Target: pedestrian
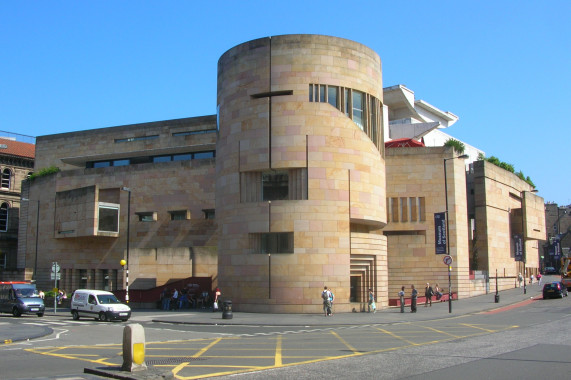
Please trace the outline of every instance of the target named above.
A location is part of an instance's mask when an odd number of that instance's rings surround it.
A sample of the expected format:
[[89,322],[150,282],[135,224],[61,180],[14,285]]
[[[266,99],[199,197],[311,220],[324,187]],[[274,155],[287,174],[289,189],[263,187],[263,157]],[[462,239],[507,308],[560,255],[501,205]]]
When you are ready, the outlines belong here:
[[323,303],[323,308],[325,316],[326,317],[330,315],[331,315],[331,303],[330,299],[331,297],[330,292],[327,287],[328,286],[324,286],[324,289],[322,293],[321,292],[321,296]]
[[215,290],[215,296],[213,304],[213,311],[218,311],[219,309],[219,297],[221,296],[221,292],[219,288],[217,287]]
[[531,273],[530,280],[530,284],[533,284],[534,279],[534,275],[532,274]]
[[518,275],[518,279],[520,289],[522,286],[523,278],[521,272]]
[[333,314],[333,308],[335,296],[334,297],[333,289],[330,288],[329,290],[330,294],[331,311],[331,317]]
[[433,290],[429,283],[426,283],[425,292],[425,305],[423,306],[427,307],[427,305],[432,305],[432,297],[434,294]]
[[43,299],[45,298],[45,294],[41,289],[39,292],[39,296],[42,300]]
[[405,303],[405,298],[404,300],[405,292],[405,286],[403,286],[402,285],[401,290],[398,294],[400,299],[400,312],[403,313],[404,313]]
[[542,273],[538,273],[537,278],[538,282],[538,286],[541,287],[542,281],[542,277],[544,277],[540,274]]
[[443,294],[440,288],[438,283],[435,284],[434,292],[437,300],[441,300]]
[[167,310],[167,312],[170,308],[170,292],[168,287],[165,287],[161,293],[160,297],[162,304],[162,310]]
[[411,313],[416,313],[417,309],[417,299],[418,291],[416,290],[414,285],[411,285]]
[[172,295],[171,299],[170,304],[172,310],[176,310],[178,306],[178,302],[179,294],[177,289],[175,288]]
[[369,292],[368,312],[370,313],[372,309],[373,313],[376,313],[376,306],[374,294],[371,288],[368,290]]

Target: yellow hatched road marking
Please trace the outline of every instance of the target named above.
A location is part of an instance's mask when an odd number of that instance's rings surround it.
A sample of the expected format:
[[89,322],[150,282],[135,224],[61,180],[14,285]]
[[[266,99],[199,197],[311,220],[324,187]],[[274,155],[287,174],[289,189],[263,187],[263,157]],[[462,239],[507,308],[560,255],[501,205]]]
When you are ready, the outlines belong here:
[[401,336],[395,334],[387,330],[380,328],[376,327],[374,328],[386,334],[395,338],[403,341],[407,343],[412,346],[415,346],[420,345],[420,344],[413,342]]
[[212,347],[218,343],[222,340],[222,338],[218,338],[216,339],[208,345],[192,356],[192,357],[197,358],[201,356]]
[[351,345],[334,331],[331,331],[331,334],[338,338],[347,348],[349,348],[353,353],[361,355],[361,353]]
[[282,365],[282,335],[278,335],[276,339],[276,347],[275,360],[275,364],[273,364],[277,367],[281,367]]

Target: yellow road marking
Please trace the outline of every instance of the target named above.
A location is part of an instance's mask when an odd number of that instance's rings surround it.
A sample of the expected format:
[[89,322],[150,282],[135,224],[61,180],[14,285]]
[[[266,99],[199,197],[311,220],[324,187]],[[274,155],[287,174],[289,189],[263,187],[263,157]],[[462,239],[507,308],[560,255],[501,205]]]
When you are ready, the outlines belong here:
[[427,326],[421,326],[423,327],[430,330],[443,334],[448,335],[455,338],[460,338],[460,336],[454,335],[449,333],[445,331],[440,330]]
[[391,332],[381,328],[375,327],[378,330],[386,334],[395,338],[403,341],[407,343],[412,346],[421,345],[417,343],[416,343],[397,335]]
[[354,353],[360,355],[361,353],[340,336],[335,332],[333,331],[330,333],[336,337],[348,348]]
[[211,342],[210,344],[203,348],[198,352],[194,355],[191,357],[197,358],[204,354],[207,351],[212,347],[218,343],[222,340],[222,338],[218,338]]

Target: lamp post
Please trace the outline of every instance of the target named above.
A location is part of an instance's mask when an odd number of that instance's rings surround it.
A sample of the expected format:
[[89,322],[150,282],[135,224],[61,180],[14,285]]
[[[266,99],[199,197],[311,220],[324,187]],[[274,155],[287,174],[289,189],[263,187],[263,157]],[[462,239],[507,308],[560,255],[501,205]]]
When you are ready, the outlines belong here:
[[[445,194],[445,202],[446,208],[445,212],[446,218],[446,238],[447,250],[446,254],[450,256],[450,247],[449,224],[449,217],[448,202],[447,179],[446,163],[448,160],[459,159],[466,159],[470,157],[466,154],[449,158],[444,158],[443,162],[444,164],[444,172]],[[452,271],[451,264],[448,269],[449,288],[449,313],[453,312],[452,311],[452,303],[451,280],[451,269]]]
[[32,277],[32,282],[36,282],[38,257],[38,245],[39,227],[39,223],[40,201],[38,200],[32,200],[27,198],[23,198],[20,200],[24,201],[31,202],[29,201],[37,202],[36,226],[35,248],[35,252],[34,267]]
[[527,293],[526,284],[527,279],[526,262],[526,227],[525,214],[526,216],[525,207],[525,193],[528,192],[535,193],[539,190],[535,189],[529,191],[521,191],[520,196],[522,200],[522,208],[521,206],[522,212],[522,256],[524,268],[524,285],[523,289],[525,294]]
[[131,189],[127,187],[122,187],[121,190],[128,192],[128,199],[127,222],[127,230],[126,253],[126,260],[121,260],[121,264],[124,268],[126,272],[126,293],[125,300],[128,305],[129,301],[129,252],[130,230],[130,215],[131,193]]
[[[268,298],[271,299],[271,254],[272,253],[268,252]],[[272,232],[271,231],[271,200],[269,200],[268,203],[268,233]],[[271,236],[268,236],[268,245],[271,240]]]

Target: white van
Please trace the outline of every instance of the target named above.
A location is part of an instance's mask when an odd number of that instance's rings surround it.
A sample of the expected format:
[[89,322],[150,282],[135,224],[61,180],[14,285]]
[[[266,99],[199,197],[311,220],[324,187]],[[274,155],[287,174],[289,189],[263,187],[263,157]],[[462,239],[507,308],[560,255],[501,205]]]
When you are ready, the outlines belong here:
[[111,321],[117,319],[127,321],[131,315],[131,309],[126,305],[120,302],[113,293],[99,290],[79,289],[74,292],[71,301],[71,313],[74,320],[78,320],[82,317],[94,318],[103,321]]

